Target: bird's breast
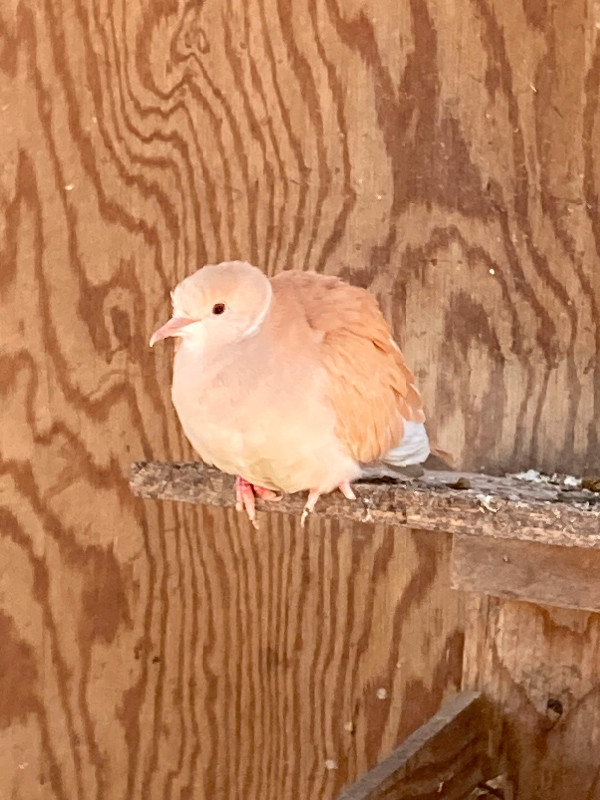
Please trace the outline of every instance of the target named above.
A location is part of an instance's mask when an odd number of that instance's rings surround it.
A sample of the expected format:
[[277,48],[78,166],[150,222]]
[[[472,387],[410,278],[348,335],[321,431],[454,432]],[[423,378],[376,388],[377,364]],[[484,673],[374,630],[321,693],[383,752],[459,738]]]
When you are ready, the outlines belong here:
[[265,358],[262,371],[247,359],[217,363],[202,363],[182,346],[175,358],[172,398],[185,434],[194,448],[203,460],[230,474],[240,474],[252,483],[289,492],[312,488],[331,489],[343,480],[353,479],[358,473],[356,464],[335,435],[335,414],[325,399],[323,379],[317,370],[304,370],[301,364],[289,365]]

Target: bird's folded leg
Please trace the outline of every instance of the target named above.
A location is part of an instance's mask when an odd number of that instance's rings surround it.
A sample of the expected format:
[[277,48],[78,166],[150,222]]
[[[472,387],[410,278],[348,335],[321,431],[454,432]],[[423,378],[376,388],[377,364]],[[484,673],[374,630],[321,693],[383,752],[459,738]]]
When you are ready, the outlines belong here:
[[[308,515],[313,511],[318,500],[321,494],[320,490],[310,490],[307,501],[304,507],[301,518],[301,527],[304,527]],[[343,481],[337,488],[341,491],[345,498],[351,500],[355,500],[356,496],[351,487],[349,481]]]
[[281,496],[269,489],[251,483],[238,475],[235,482],[236,496],[236,511],[245,511],[254,528],[258,528],[256,520],[255,495],[266,501],[275,502],[280,500]]
[[343,481],[338,487],[346,499],[351,500],[355,500],[356,496],[351,487],[349,481]]

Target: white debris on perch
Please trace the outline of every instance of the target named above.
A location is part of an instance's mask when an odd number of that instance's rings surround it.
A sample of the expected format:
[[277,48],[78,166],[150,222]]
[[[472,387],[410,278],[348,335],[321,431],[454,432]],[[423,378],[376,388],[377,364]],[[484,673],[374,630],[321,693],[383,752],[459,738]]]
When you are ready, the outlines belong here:
[[542,475],[539,471],[532,469],[526,470],[528,471],[518,473],[510,474],[509,477],[513,477],[517,479],[529,482],[542,483],[550,483],[550,477],[546,475]]
[[570,488],[581,488],[581,479],[571,475],[562,475],[554,472],[552,475],[547,475],[533,469],[522,472],[510,474],[507,476],[520,480],[532,483],[560,485]]
[[492,494],[477,494],[476,497],[479,502],[483,508],[495,514],[498,510],[498,508],[493,506],[492,502],[494,498]]

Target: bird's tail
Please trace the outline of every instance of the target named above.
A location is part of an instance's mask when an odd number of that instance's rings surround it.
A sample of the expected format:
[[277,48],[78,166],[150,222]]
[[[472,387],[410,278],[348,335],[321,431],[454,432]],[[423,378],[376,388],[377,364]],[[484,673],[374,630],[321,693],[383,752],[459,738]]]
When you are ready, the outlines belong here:
[[398,480],[408,480],[422,476],[425,470],[445,471],[454,468],[454,459],[450,453],[430,443],[424,423],[405,422],[403,438],[399,445],[388,452],[378,461],[368,464],[361,464],[362,471],[360,476],[364,479],[385,478],[392,478]]
[[383,456],[382,461],[394,468],[403,467],[401,468],[423,463],[428,457],[430,453],[430,445],[428,435],[424,423],[411,421],[405,421],[404,426],[404,434],[400,443]]

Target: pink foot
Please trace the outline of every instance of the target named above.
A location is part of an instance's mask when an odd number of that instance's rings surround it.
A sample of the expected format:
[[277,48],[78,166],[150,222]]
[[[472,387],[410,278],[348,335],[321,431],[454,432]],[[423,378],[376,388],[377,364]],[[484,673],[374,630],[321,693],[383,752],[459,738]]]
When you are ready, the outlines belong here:
[[282,498],[270,489],[252,484],[240,476],[237,476],[235,484],[236,492],[236,511],[245,511],[253,526],[257,529],[255,502],[255,495],[266,501],[275,502]]

